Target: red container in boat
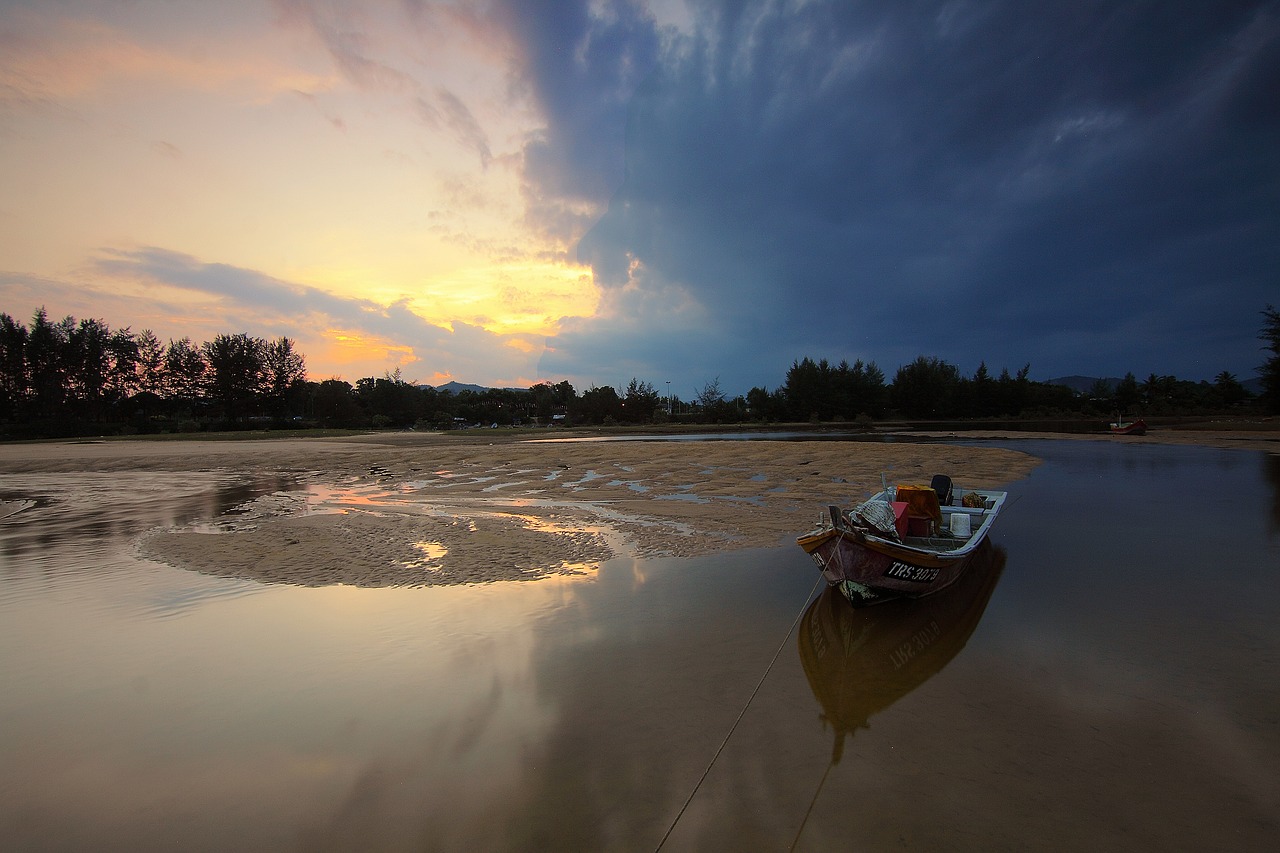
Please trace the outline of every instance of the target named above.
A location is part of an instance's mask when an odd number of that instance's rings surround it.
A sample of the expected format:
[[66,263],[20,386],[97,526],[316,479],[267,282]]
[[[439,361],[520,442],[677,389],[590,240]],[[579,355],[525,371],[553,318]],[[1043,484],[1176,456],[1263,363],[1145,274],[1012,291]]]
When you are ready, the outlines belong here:
[[895,528],[900,540],[908,534],[909,521],[907,515],[907,510],[908,504],[904,502],[895,501],[890,503],[894,512]]

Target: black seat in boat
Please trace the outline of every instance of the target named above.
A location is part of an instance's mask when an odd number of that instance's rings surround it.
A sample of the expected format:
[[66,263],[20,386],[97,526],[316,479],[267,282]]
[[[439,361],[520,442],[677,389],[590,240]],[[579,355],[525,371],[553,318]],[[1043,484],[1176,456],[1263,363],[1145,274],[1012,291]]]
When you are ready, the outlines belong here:
[[939,474],[932,477],[931,486],[937,494],[939,502],[942,506],[947,506],[951,505],[953,497],[953,490],[952,481],[949,476]]

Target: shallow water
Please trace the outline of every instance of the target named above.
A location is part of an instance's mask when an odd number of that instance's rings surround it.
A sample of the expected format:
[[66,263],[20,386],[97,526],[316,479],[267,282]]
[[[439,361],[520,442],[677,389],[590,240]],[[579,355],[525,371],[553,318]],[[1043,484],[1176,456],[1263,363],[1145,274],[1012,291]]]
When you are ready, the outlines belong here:
[[823,596],[806,609],[817,574],[798,547],[744,552],[696,560],[611,560],[595,577],[422,589],[290,588],[204,577],[136,559],[130,543],[146,528],[207,518],[289,484],[180,476],[5,478],[0,493],[41,494],[41,504],[0,527],[0,849],[531,849],[654,850],[725,849],[1269,849],[1280,834],[1280,463],[1253,452],[1096,442],[1001,442],[1044,458],[997,524],[989,573],[933,599],[850,612]]

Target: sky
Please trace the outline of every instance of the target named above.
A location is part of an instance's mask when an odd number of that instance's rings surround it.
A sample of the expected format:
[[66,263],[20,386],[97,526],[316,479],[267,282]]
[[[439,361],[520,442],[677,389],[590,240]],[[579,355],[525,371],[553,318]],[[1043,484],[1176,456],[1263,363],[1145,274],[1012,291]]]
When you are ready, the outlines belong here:
[[539,381],[623,388],[633,377],[688,400],[713,381],[729,394],[779,386],[798,358],[875,362],[888,377],[921,354],[945,359],[970,376],[983,361],[993,374],[1030,365],[1030,377],[1160,375],[1209,380],[1224,370],[1248,380],[1265,358],[1258,337],[1266,304],[1280,305],[1280,2],[1206,2],[737,0],[368,0],[194,0],[0,0],[0,311],[28,323],[35,309],[201,342],[223,333],[294,339],[313,380],[398,375],[409,381],[525,388]]

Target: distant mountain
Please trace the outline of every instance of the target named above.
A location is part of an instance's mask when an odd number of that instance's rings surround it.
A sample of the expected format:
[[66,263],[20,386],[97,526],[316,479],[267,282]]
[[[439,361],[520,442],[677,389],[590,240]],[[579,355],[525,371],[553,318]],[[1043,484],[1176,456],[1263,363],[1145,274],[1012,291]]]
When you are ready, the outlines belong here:
[[[1046,384],[1065,386],[1078,393],[1086,393],[1092,390],[1100,378],[1075,375],[1046,380]],[[1100,380],[1107,383],[1109,388],[1114,389],[1122,380],[1118,378],[1107,378]]]
[[442,392],[447,392],[453,394],[457,394],[463,391],[469,391],[479,393],[491,390],[486,387],[472,384],[460,383],[455,381],[451,381],[439,386],[435,386],[435,390]]

